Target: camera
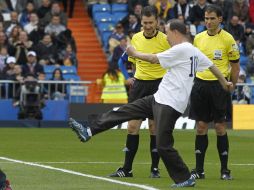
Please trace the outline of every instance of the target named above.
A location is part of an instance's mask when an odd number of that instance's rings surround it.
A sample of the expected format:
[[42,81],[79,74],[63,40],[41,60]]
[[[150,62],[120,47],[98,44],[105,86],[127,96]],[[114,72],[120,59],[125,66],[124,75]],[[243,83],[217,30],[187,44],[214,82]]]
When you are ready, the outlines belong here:
[[19,94],[19,107],[20,109],[18,115],[18,119],[27,119],[25,118],[33,119],[42,120],[43,116],[41,110],[44,104],[43,103],[43,96],[42,96],[40,87],[38,84],[37,80],[32,76],[28,76],[25,80],[23,85],[21,87]]
[[35,80],[25,80],[24,84],[25,84],[26,89],[31,92],[34,92],[36,88],[37,84],[37,81]]

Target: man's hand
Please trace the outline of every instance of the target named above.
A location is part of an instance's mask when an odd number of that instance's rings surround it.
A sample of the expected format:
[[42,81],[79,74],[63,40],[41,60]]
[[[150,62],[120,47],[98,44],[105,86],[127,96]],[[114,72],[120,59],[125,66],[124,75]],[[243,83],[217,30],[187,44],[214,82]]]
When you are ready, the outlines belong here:
[[128,86],[132,86],[134,84],[135,78],[132,77],[132,78],[127,79],[126,83]]
[[228,82],[224,85],[226,86],[223,86],[224,90],[231,92],[235,91],[234,90],[234,86],[232,82]]
[[126,49],[127,54],[130,56],[134,56],[136,52],[135,48],[134,47],[130,45],[130,47],[129,45]]

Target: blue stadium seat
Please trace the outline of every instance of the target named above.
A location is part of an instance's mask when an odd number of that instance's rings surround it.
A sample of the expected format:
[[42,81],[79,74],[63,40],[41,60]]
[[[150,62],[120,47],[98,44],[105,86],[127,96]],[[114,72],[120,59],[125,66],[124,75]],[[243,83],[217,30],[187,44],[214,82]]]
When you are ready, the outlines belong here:
[[[68,79],[78,77],[77,74],[77,70],[75,66],[60,66],[61,71],[62,71],[64,78],[70,78]],[[46,80],[50,80],[52,78],[52,74],[55,69],[59,67],[52,65],[45,65],[44,67],[44,71],[46,75]]]
[[104,32],[108,32],[112,33],[112,32],[114,28],[114,23],[108,22],[110,23],[100,23],[97,25],[97,29],[98,29],[100,35],[104,34],[102,33]]
[[50,80],[52,77],[52,73],[46,73],[45,78],[45,80]]
[[44,65],[44,72],[47,74],[52,74],[53,72],[57,67],[58,66],[52,65]]
[[122,21],[122,19],[126,17],[128,14],[128,12],[114,12],[113,15],[114,20],[113,20],[115,24],[116,24],[121,21]]
[[76,75],[77,74],[77,70],[75,66],[60,66],[60,68],[62,71],[63,75],[67,74],[71,74]]
[[100,12],[102,13],[97,13],[94,17],[93,19],[96,26],[97,25],[100,23],[106,23],[104,22],[112,23],[114,20],[113,15],[111,13],[105,12]]
[[111,8],[112,12],[112,13],[117,12],[128,12],[128,5],[126,4],[125,4],[116,3],[112,4],[112,10]]
[[108,4],[94,4],[92,8],[92,13],[93,19],[95,15],[100,12],[111,12],[111,6]]
[[70,74],[64,74],[63,76],[65,80],[69,81],[73,80],[74,81],[80,81],[80,77],[76,75]]

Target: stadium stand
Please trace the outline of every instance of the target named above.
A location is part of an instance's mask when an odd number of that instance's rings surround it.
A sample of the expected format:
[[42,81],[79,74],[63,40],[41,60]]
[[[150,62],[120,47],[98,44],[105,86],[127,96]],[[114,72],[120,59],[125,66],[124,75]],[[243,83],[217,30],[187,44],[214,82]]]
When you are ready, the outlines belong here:
[[97,4],[93,5],[92,9],[93,15],[93,21],[101,40],[101,42],[103,46],[104,52],[108,53],[109,43],[108,45],[109,38],[113,31],[116,24],[124,19],[128,14],[128,5],[126,4],[118,3],[114,3],[112,4]]

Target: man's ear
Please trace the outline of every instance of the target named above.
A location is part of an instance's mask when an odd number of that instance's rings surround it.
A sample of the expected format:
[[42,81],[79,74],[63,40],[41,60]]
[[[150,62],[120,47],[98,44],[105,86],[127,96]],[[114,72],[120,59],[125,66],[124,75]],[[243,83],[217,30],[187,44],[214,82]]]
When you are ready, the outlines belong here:
[[221,16],[218,18],[220,22],[221,24],[223,20],[223,17]]

